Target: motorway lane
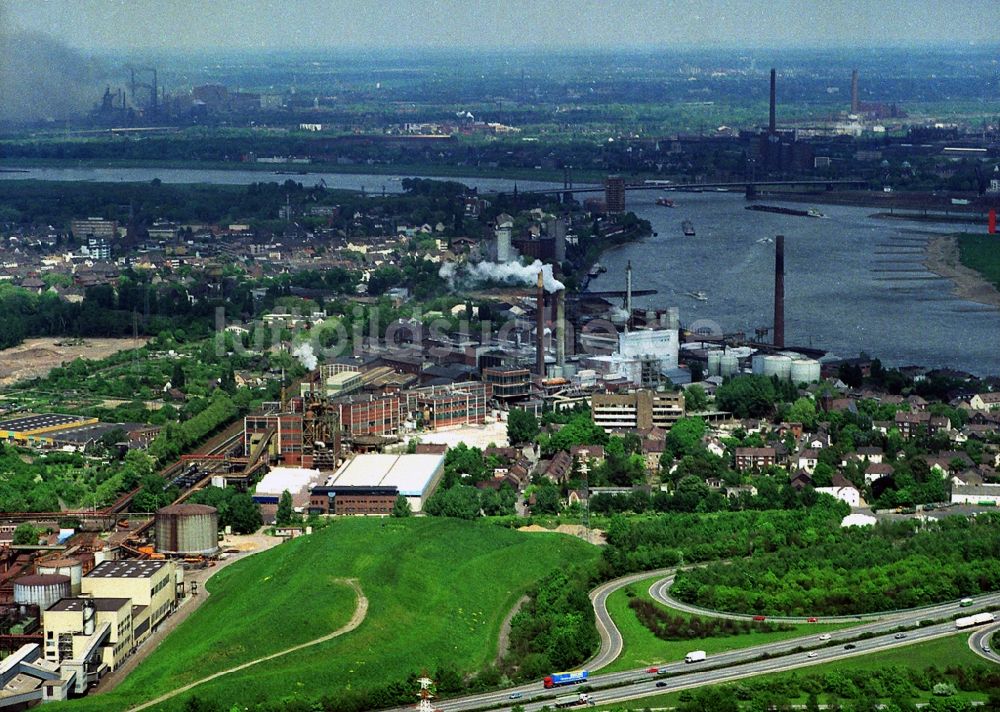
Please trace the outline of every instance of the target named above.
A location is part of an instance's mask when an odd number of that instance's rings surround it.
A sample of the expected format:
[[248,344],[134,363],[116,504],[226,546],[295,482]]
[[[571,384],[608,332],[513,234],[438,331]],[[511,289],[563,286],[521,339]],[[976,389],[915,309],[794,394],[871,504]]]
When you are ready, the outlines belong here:
[[[657,666],[668,671],[664,677],[648,673],[646,668],[590,676],[587,684],[593,687],[621,685],[609,690],[599,690],[591,694],[597,704],[625,701],[679,690],[735,680],[755,675],[798,668],[912,644],[956,633],[954,622],[950,621],[905,632],[904,639],[885,632],[901,627],[916,626],[923,620],[971,612],[988,605],[1000,604],[1000,592],[976,597],[974,607],[961,608],[957,601],[906,611],[895,611],[872,615],[882,618],[831,633],[830,641],[820,641],[818,634],[716,654],[702,663],[688,664],[678,662]],[[676,573],[676,568],[632,574],[603,584],[592,591],[591,598],[602,639],[601,651],[583,668],[592,671],[609,664],[620,655],[623,645],[622,637],[606,608],[607,598],[616,590],[651,577],[660,577],[650,588],[650,595],[669,606],[676,605],[665,592]],[[464,712],[478,708],[520,705],[530,712],[552,704],[553,697],[574,693],[576,685],[546,691],[539,680],[498,691],[436,701],[434,706],[443,712]],[[854,649],[844,650],[844,641],[863,633],[884,633],[877,637],[852,642]],[[705,609],[694,609],[701,615],[726,617],[734,614],[719,613]],[[775,656],[765,660],[753,660],[764,654]],[[390,712],[409,712],[411,708],[396,708]],[[666,687],[656,688],[656,681],[668,682]],[[822,617],[823,622],[837,621],[836,617]],[[840,618],[847,621],[860,620],[853,616]],[[804,646],[808,651],[795,650]],[[692,640],[692,650],[698,643]]]
[[995,648],[996,645],[1000,645],[1000,636],[995,640],[991,640],[991,636],[1000,630],[1000,624],[996,624],[976,630],[969,638],[968,645],[978,655],[994,663],[1000,663],[1000,655]]

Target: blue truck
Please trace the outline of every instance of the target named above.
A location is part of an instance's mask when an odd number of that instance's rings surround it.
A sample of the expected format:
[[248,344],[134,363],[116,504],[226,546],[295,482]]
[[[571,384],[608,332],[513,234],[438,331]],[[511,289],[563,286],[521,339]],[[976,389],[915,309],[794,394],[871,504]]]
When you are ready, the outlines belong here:
[[577,684],[588,681],[588,671],[584,670],[578,670],[578,671],[554,673],[543,678],[543,684],[546,689],[567,685]]

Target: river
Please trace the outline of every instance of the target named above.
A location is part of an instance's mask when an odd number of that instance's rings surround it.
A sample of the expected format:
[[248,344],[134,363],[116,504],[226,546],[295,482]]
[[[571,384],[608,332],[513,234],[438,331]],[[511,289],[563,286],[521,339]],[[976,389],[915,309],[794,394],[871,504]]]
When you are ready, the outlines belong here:
[[[744,210],[746,202],[740,193],[671,193],[677,208],[656,207],[654,190],[628,193],[628,208],[650,221],[658,236],[612,250],[600,259],[609,271],[591,283],[593,289],[623,289],[626,262],[632,261],[635,287],[658,289],[658,295],[636,299],[637,306],[661,307],[677,305],[685,326],[707,319],[726,332],[743,331],[752,336],[756,328],[772,324],[774,244],[758,241],[785,234],[786,344],[819,347],[839,356],[855,356],[864,350],[891,365],[949,366],[979,374],[1000,374],[1000,310],[955,298],[950,280],[938,278],[922,267],[922,249],[930,237],[970,227],[870,219],[871,208],[819,206],[829,219],[815,219]],[[401,192],[401,175],[322,173],[282,175],[259,171],[144,168],[30,168],[23,172],[0,172],[0,179],[124,182],[159,180],[168,183],[205,183],[240,184],[291,179],[311,186],[322,178],[331,189]],[[549,182],[475,177],[451,178],[484,191],[539,189],[562,187]],[[684,238],[679,224],[686,218],[695,223],[696,237]],[[696,301],[686,293],[704,291],[708,301]],[[914,271],[878,272],[885,269]]]
[[[628,209],[648,220],[659,235],[609,251],[600,260],[609,270],[592,282],[592,289],[622,289],[626,264],[631,260],[635,287],[659,289],[658,295],[635,299],[638,306],[679,306],[684,326],[703,320],[714,322],[725,332],[745,331],[752,338],[757,327],[772,325],[774,244],[759,241],[785,234],[785,344],[817,347],[843,357],[857,356],[863,350],[890,365],[948,366],[983,375],[1000,373],[1000,310],[954,297],[952,281],[939,278],[921,265],[924,245],[933,236],[972,228],[869,218],[872,209],[827,205],[817,206],[829,219],[818,219],[744,210],[747,203],[741,194],[713,193],[674,193],[675,209],[656,206],[653,191],[628,193]],[[685,218],[693,222],[697,236],[684,238],[680,225]],[[704,291],[708,301],[697,301],[686,293]],[[757,203],[780,204],[761,198]]]

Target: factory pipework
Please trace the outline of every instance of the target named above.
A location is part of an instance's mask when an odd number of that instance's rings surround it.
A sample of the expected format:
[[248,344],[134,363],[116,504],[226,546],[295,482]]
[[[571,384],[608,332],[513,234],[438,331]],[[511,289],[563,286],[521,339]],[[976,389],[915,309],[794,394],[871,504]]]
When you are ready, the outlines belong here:
[[777,235],[775,239],[775,274],[774,297],[774,325],[773,343],[776,348],[784,348],[784,235]]

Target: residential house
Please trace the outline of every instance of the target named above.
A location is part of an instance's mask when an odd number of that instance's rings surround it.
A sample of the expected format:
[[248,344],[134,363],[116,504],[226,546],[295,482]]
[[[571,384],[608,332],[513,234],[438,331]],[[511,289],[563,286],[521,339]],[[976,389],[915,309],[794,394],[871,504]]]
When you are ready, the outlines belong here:
[[975,410],[984,411],[1000,410],[1000,392],[985,392],[975,394],[969,401],[970,406]]
[[862,503],[860,492],[856,487],[839,473],[835,473],[831,487],[820,487],[816,488],[816,492],[829,494],[838,499],[845,502],[852,507],[860,507]]
[[736,449],[735,458],[735,466],[738,471],[743,472],[754,470],[759,470],[776,464],[776,450],[772,447],[741,447]]
[[891,477],[894,473],[894,467],[887,463],[869,463],[865,469],[864,476],[866,484],[871,484],[885,477]]

